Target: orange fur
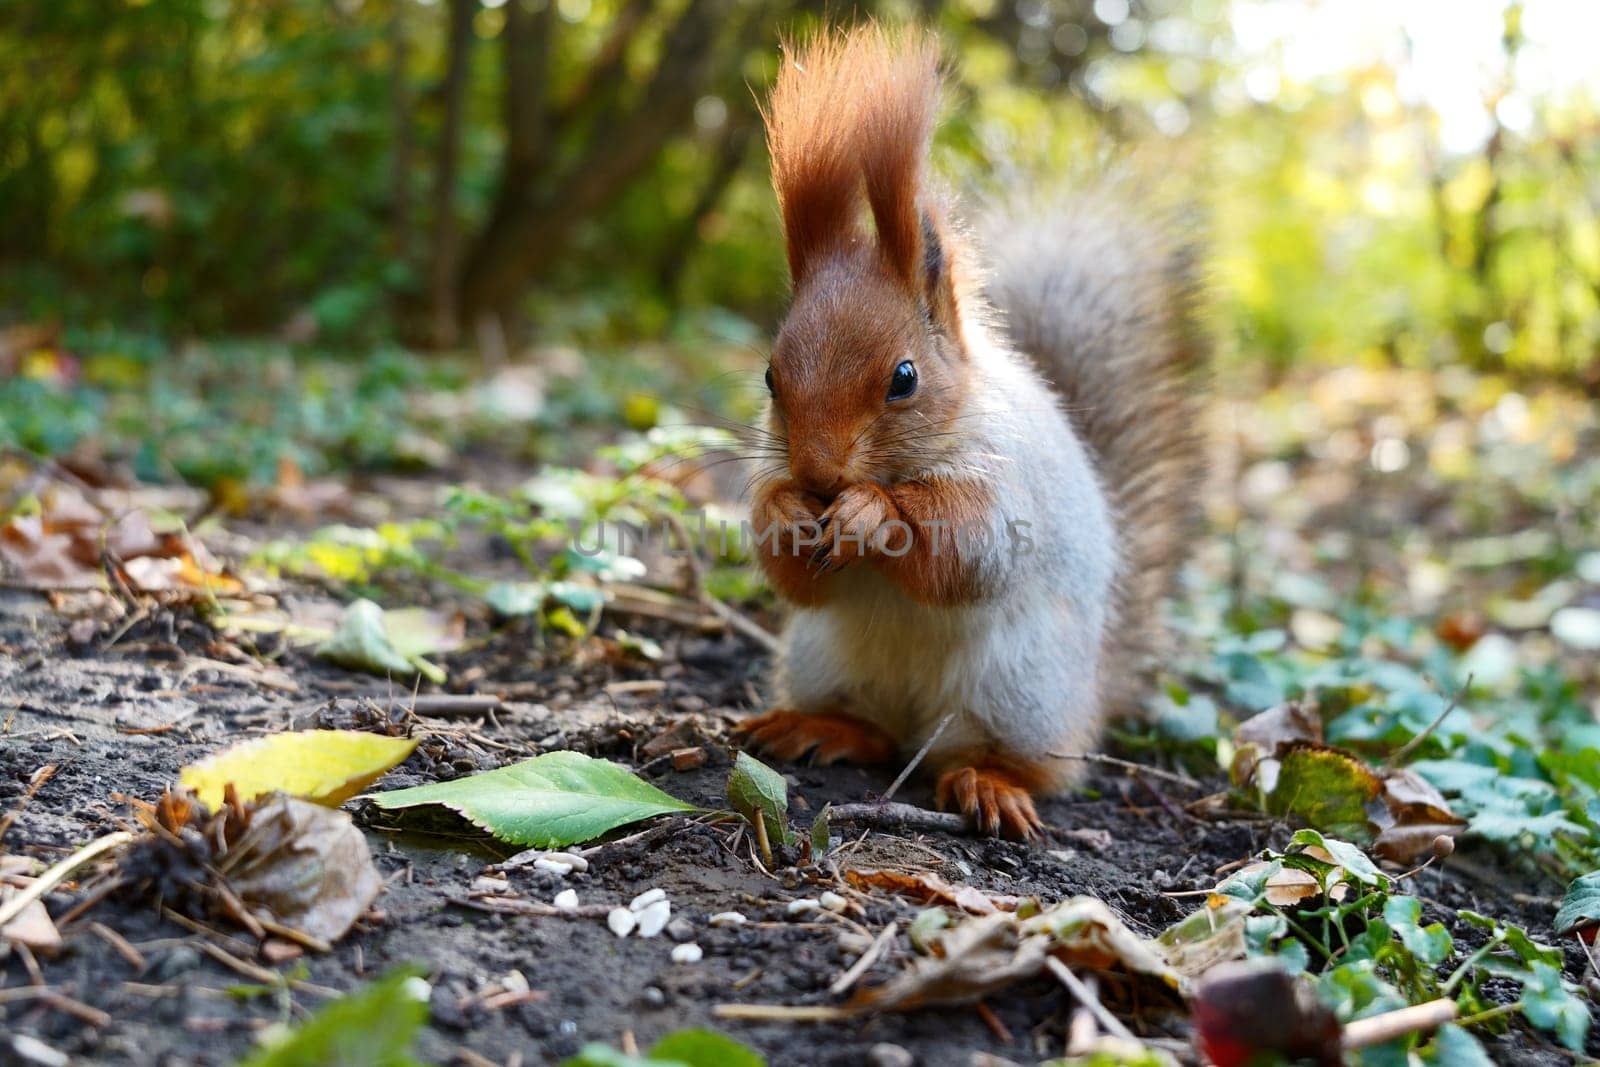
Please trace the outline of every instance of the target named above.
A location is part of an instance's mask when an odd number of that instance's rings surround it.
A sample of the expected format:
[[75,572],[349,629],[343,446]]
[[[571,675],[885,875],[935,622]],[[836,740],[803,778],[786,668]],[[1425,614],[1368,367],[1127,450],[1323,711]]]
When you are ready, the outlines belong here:
[[914,599],[923,603],[952,605],[972,602],[981,595],[962,551],[962,528],[984,524],[991,503],[973,483],[903,482],[889,490],[901,520],[911,526],[913,537],[910,550],[897,557],[886,553],[878,556],[874,562]]
[[843,35],[823,34],[787,52],[764,114],[774,185],[782,211],[792,279],[797,290],[823,260],[856,242],[862,235],[858,220],[864,191],[872,209],[880,250],[888,266],[905,282],[915,285],[922,267],[921,212],[917,196],[938,98],[938,52],[932,37],[922,34],[895,35],[870,24]]
[[744,719],[734,732],[744,737],[749,748],[782,760],[798,760],[809,754],[815,763],[824,765],[842,761],[860,764],[876,764],[888,762],[898,750],[895,740],[878,726],[843,712],[808,713],[781,709]]
[[978,752],[944,761],[952,765],[939,776],[936,787],[936,802],[941,809],[955,807],[985,832],[1022,840],[1033,840],[1042,835],[1043,827],[1031,797],[1050,787],[1052,775],[1043,765],[1008,755]]

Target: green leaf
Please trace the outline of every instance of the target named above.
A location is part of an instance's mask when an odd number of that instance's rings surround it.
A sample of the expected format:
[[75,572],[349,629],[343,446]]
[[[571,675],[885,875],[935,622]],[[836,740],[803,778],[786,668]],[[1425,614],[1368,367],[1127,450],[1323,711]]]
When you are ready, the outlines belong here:
[[1330,748],[1303,746],[1292,750],[1282,757],[1279,775],[1274,789],[1265,799],[1265,808],[1272,814],[1297,816],[1316,828],[1343,836],[1366,834],[1368,823],[1365,805],[1378,795],[1381,783],[1369,767],[1351,755]]
[[416,1067],[420,1063],[407,1052],[416,1034],[428,1017],[428,995],[421,968],[398,967],[363,988],[321,1007],[309,1019],[242,1061],[240,1067]]
[[811,856],[813,863],[827,854],[830,842],[830,806],[825,805],[824,809],[813,820],[810,830]]
[[460,779],[370,795],[375,804],[390,810],[433,804],[450,807],[484,830],[509,843],[535,847],[557,847],[589,841],[617,827],[663,814],[698,810],[695,806],[671,797],[618,764],[567,751],[546,754],[496,770]]
[[765,821],[769,839],[787,845],[792,843],[793,836],[787,821],[787,785],[782,775],[742,751],[737,757],[728,781],[727,791],[729,800],[734,809],[754,827],[758,819]]
[[1439,1029],[1433,1041],[1421,1053],[1422,1062],[1429,1064],[1436,1064],[1440,1067],[1496,1067],[1493,1062],[1476,1038],[1459,1026],[1447,1023]]
[[1425,927],[1420,925],[1421,901],[1415,897],[1396,896],[1384,901],[1383,916],[1404,945],[1419,962],[1429,966],[1436,966],[1449,956],[1453,947],[1451,936],[1442,924],[1435,923]]
[[1581,1055],[1590,1022],[1587,1004],[1568,990],[1557,967],[1541,961],[1532,964],[1531,975],[1524,984],[1522,998],[1524,1015],[1536,1026],[1556,1034],[1563,1044]]
[[1305,846],[1315,845],[1323,848],[1345,871],[1349,879],[1361,884],[1383,887],[1388,881],[1362,849],[1355,845],[1337,838],[1327,837],[1315,830],[1300,830],[1291,839],[1291,844]]
[[587,1044],[577,1055],[563,1062],[559,1067],[765,1067],[766,1061],[760,1054],[733,1039],[703,1028],[684,1029],[666,1035],[645,1056],[630,1056],[601,1043]]
[[1570,885],[1553,923],[1558,936],[1565,936],[1581,926],[1600,921],[1600,870],[1578,878]]
[[387,615],[378,604],[361,598],[347,607],[337,631],[316,649],[316,655],[346,668],[382,676],[394,675],[409,677],[419,673],[436,684],[444,682],[445,671],[423,658],[424,654],[442,647],[443,636],[434,632],[415,614],[392,613],[396,616],[394,631],[390,630]]
[[651,1061],[680,1063],[688,1067],[765,1067],[765,1059],[752,1049],[726,1036],[701,1028],[694,1028],[677,1031],[662,1038],[650,1051]]

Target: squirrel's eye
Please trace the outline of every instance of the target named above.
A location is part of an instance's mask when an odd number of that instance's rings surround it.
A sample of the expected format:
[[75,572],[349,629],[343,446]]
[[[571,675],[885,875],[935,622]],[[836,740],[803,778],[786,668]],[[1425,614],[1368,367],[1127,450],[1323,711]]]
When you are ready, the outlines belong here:
[[897,365],[892,375],[887,397],[891,401],[909,398],[916,391],[918,380],[916,369],[911,361],[906,360]]
[[772,370],[769,364],[765,374],[765,384],[770,395],[775,392],[774,387]]

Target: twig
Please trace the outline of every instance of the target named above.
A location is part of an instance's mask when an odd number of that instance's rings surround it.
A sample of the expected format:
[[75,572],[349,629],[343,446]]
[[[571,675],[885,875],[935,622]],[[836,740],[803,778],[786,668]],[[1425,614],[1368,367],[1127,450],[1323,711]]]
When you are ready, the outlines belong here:
[[1462,685],[1449,700],[1444,709],[1424,730],[1413,737],[1387,759],[1384,765],[1385,769],[1392,769],[1401,765],[1406,757],[1434,733],[1457,707],[1461,698],[1472,684],[1473,676],[1469,673]]
[[719,618],[730,628],[760,645],[770,653],[776,653],[780,647],[780,641],[776,636],[747,617],[734,608],[702,590],[701,601],[705,607]]
[[1449,998],[1442,998],[1422,1004],[1410,1006],[1348,1023],[1343,1030],[1342,1045],[1347,1051],[1383,1043],[1408,1034],[1432,1030],[1455,1019],[1457,1014],[1457,1004]]
[[943,717],[933,732],[880,798],[885,802],[890,800],[923,760],[954,717],[953,711]]
[[28,785],[15,807],[0,819],[0,841],[4,838],[14,822],[41,788],[53,777],[58,768],[55,763],[41,765],[30,777]]
[[135,835],[127,831],[118,831],[91,842],[57,863],[42,874],[27,888],[0,905],[0,927],[5,926],[35,900],[39,900],[80,866],[104,853],[119,847],[131,841]]
[[1101,1028],[1114,1036],[1131,1041],[1137,1040],[1128,1028],[1106,1009],[1095,993],[1055,956],[1046,956],[1045,965],[1082,1006],[1091,1013]]
[[118,932],[95,920],[88,925],[89,931],[104,941],[119,955],[134,968],[137,974],[142,974],[148,967],[148,962],[142,954]]
[[500,710],[504,700],[496,694],[429,694],[414,696],[409,710],[416,714],[442,718],[478,715]]
[[848,1019],[854,1014],[846,1008],[823,1005],[802,1006],[748,1004],[720,1004],[712,1006],[712,1014],[718,1018],[751,1021],[816,1022],[830,1022]]
[[941,832],[959,834],[967,832],[970,827],[964,815],[952,812],[938,812],[899,802],[869,803],[829,806],[830,821],[834,823],[847,823],[881,831]]
[[1002,1044],[1007,1045],[1013,1044],[1015,1039],[1010,1030],[985,1002],[980,1001],[973,1006],[982,1021]]
[[1082,762],[1116,768],[1135,775],[1145,775],[1178,784],[1197,791],[1203,790],[1205,786],[1195,779],[1183,774],[1098,753],[1050,753],[1048,758]]
[[897,921],[891,921],[870,945],[857,961],[833,982],[829,990],[830,994],[837,996],[846,992],[869,970],[892,940],[897,930]]

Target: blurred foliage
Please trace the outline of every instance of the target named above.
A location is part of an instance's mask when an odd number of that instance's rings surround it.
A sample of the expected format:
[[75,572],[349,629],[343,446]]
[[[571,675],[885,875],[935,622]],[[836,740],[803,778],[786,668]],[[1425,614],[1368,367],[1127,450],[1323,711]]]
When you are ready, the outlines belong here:
[[[438,339],[428,320],[469,291],[497,236],[535,235],[510,278],[521,314],[545,336],[618,341],[658,335],[715,308],[769,324],[784,295],[781,253],[753,101],[773,70],[778,34],[811,24],[820,5],[646,0],[349,0],[137,0],[107,13],[93,5],[10,5],[0,19],[0,318],[149,329],[165,336],[269,331],[341,345]],[[1579,86],[1528,84],[1522,2],[1505,4],[1498,63],[1481,104],[1489,125],[1475,142],[1441,136],[1441,115],[1417,94],[1398,13],[1391,50],[1350,69],[1302,71],[1291,58],[1315,29],[1294,0],[1288,39],[1255,32],[1266,7],[1256,0],[902,0],[857,6],[859,14],[934,19],[958,60],[941,163],[964,184],[1007,175],[1020,148],[1024,166],[1098,160],[1109,143],[1140,143],[1153,168],[1174,171],[1210,216],[1217,331],[1228,359],[1278,370],[1303,361],[1502,367],[1593,379],[1600,359],[1600,111]],[[537,159],[518,165],[513,113],[538,105]],[[450,123],[452,17],[471,31],[461,50],[460,124]],[[511,68],[543,46],[549,61],[517,82]],[[681,41],[698,48],[693,69],[669,66]],[[590,176],[607,186],[572,211]],[[442,181],[447,142],[458,149]]]

